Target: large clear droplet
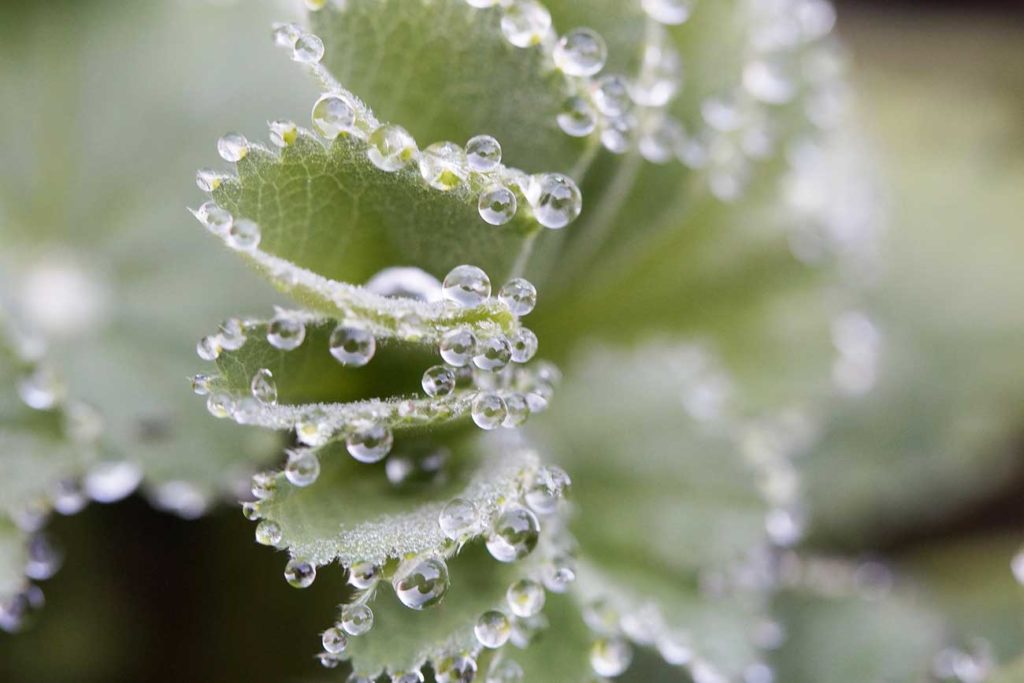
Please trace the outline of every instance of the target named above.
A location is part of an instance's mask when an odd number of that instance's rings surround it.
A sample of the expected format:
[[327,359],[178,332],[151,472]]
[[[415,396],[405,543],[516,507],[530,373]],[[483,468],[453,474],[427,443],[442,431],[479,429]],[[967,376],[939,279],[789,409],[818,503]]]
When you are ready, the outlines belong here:
[[508,223],[516,214],[518,201],[514,193],[506,187],[499,185],[494,185],[481,192],[478,201],[478,210],[482,219],[490,225],[499,226]]
[[378,564],[369,561],[355,562],[349,569],[349,577],[348,582],[357,589],[364,590],[373,587],[381,577],[382,573],[382,569]]
[[514,46],[524,48],[539,44],[550,29],[552,21],[549,11],[542,5],[534,0],[519,0],[505,9],[501,21],[501,30],[506,39]]
[[346,439],[347,450],[353,458],[364,463],[373,463],[378,462],[390,452],[393,444],[393,436],[391,430],[382,425],[374,423],[368,423],[357,426],[354,430]]
[[499,648],[507,642],[511,634],[511,624],[508,618],[503,612],[496,610],[490,610],[481,615],[474,627],[474,632],[479,643],[484,647],[492,649]]
[[321,469],[319,460],[312,450],[298,450],[290,453],[285,469],[285,475],[289,482],[298,487],[307,487],[314,483],[318,477]]
[[466,155],[463,149],[455,143],[446,141],[432,144],[422,151],[419,160],[419,169],[422,176],[430,186],[442,191],[450,191],[461,185],[466,180],[467,172],[467,164]]
[[485,272],[476,266],[468,265],[460,265],[451,270],[446,276],[442,284],[442,295],[444,299],[452,301],[465,308],[469,308],[481,305],[491,294],[491,283]]
[[302,34],[302,30],[300,26],[294,23],[274,23],[273,28],[272,35],[275,45],[279,47],[293,48],[297,40]]
[[306,330],[303,322],[292,317],[280,315],[272,319],[268,326],[267,337],[268,343],[275,348],[286,351],[294,349],[301,345],[305,338]]
[[542,610],[546,600],[546,595],[543,587],[538,582],[531,579],[522,579],[510,585],[506,593],[506,598],[511,611],[516,617],[526,618],[534,616]]
[[374,130],[369,137],[367,155],[371,162],[380,169],[387,172],[394,172],[400,170],[411,162],[417,151],[416,140],[401,126],[390,124],[385,124]]
[[228,133],[219,139],[217,145],[218,153],[225,161],[234,163],[239,161],[247,156],[249,148],[248,140],[242,135],[237,133]]
[[481,393],[474,399],[471,410],[472,419],[476,425],[485,430],[492,430],[500,427],[507,416],[507,407],[503,399],[497,393]]
[[494,137],[487,135],[481,135],[472,138],[468,141],[465,149],[468,164],[471,170],[482,173],[494,171],[500,165],[502,157],[502,150],[499,143]]
[[284,575],[287,582],[292,586],[298,588],[305,588],[309,586],[314,582],[316,575],[316,567],[311,563],[303,559],[293,558],[286,564]]
[[333,627],[326,630],[322,635],[322,644],[325,651],[332,654],[338,654],[344,652],[347,646],[348,642],[347,636],[337,627]]
[[522,394],[516,393],[512,393],[504,397],[507,411],[506,417],[501,425],[506,428],[515,428],[525,423],[530,414],[530,410],[528,401]]
[[254,374],[250,383],[250,389],[252,396],[261,403],[268,405],[276,405],[278,397],[278,390],[270,369],[262,368]]
[[312,111],[312,125],[324,137],[328,139],[337,138],[340,134],[349,132],[354,128],[355,114],[354,109],[347,101],[336,95],[329,94],[321,97],[315,104]]
[[248,219],[241,218],[234,220],[225,237],[225,241],[228,246],[239,251],[250,251],[255,250],[261,239],[261,232],[258,224],[253,221]]
[[281,542],[282,538],[282,531],[280,527],[276,522],[269,520],[261,520],[256,527],[255,535],[256,541],[262,545],[275,546]]
[[597,126],[598,116],[596,110],[589,100],[579,96],[571,96],[565,100],[561,110],[557,116],[557,122],[562,131],[573,137],[585,137],[593,132]]
[[331,355],[342,364],[351,367],[362,367],[369,363],[376,351],[376,340],[372,333],[362,328],[342,324],[335,328],[330,337],[329,346]]
[[456,384],[456,379],[454,371],[450,368],[442,365],[438,365],[430,368],[424,373],[421,384],[426,394],[432,397],[442,397],[450,395],[454,391]]
[[539,538],[540,526],[537,517],[530,511],[525,508],[516,506],[505,510],[496,520],[486,543],[488,551],[496,559],[502,562],[512,562],[526,556],[535,548]]
[[341,620],[341,627],[350,635],[355,636],[359,636],[368,632],[372,629],[374,622],[374,614],[369,606],[361,604],[343,606]]
[[445,333],[442,337],[439,344],[440,355],[445,362],[455,367],[461,367],[466,365],[474,355],[477,342],[476,338],[470,330],[465,328],[459,328]]
[[477,531],[479,522],[479,512],[476,506],[470,499],[456,498],[446,504],[439,515],[439,524],[446,537],[458,541],[470,536]]
[[499,292],[498,297],[509,308],[513,315],[520,317],[527,315],[534,309],[537,299],[537,290],[533,284],[522,278],[515,278],[504,285]]
[[482,370],[493,372],[500,370],[507,366],[511,359],[511,345],[507,338],[501,335],[478,341],[473,359],[474,365]]
[[607,47],[603,38],[593,30],[585,28],[579,28],[571,31],[563,36],[557,43],[553,55],[556,66],[568,75],[582,77],[595,75],[604,67],[607,57]]
[[511,359],[517,363],[526,363],[535,355],[539,347],[539,342],[535,333],[527,328],[519,328],[513,335],[510,340],[512,352]]
[[320,62],[324,56],[325,50],[324,43],[318,36],[308,33],[304,33],[295,41],[293,49],[293,59],[299,63],[314,64]]
[[441,282],[435,277],[419,268],[413,267],[389,267],[380,271],[364,284],[366,289],[376,294],[388,297],[410,299],[427,302],[441,301]]
[[529,195],[534,214],[538,222],[545,227],[553,229],[563,228],[578,217],[582,209],[582,196],[576,184],[569,177],[556,173],[536,175],[531,178]]
[[421,610],[439,604],[447,593],[449,586],[449,578],[447,565],[442,558],[429,557],[411,560],[400,566],[393,580],[393,586],[399,599],[405,606],[417,610]]

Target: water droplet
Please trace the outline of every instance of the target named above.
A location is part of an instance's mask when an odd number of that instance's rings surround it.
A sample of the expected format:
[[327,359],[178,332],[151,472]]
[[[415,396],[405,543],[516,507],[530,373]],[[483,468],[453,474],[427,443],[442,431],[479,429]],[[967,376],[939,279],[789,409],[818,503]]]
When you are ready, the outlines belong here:
[[442,365],[438,365],[430,368],[424,373],[421,384],[426,394],[432,397],[442,397],[450,395],[455,390],[456,380],[454,372],[448,367]]
[[526,556],[535,548],[539,538],[540,525],[536,516],[531,511],[519,506],[507,509],[497,518],[487,540],[487,549],[494,558],[502,562],[512,562]]
[[511,347],[508,339],[503,336],[497,336],[478,341],[473,359],[474,364],[483,371],[494,372],[507,366],[511,359]]
[[537,221],[545,227],[553,229],[563,228],[578,217],[582,209],[582,196],[576,184],[569,177],[556,173],[534,175],[530,180],[529,198]]
[[423,178],[431,187],[443,191],[450,191],[461,185],[465,181],[467,172],[466,154],[460,146],[452,142],[445,142],[433,143],[423,150],[419,159],[419,169]]
[[506,396],[505,401],[507,410],[507,414],[502,424],[504,428],[514,428],[520,426],[525,423],[530,414],[530,409],[526,399],[522,394],[514,393]]
[[63,382],[51,368],[43,365],[37,365],[31,372],[19,379],[17,386],[18,395],[25,405],[36,410],[49,410],[57,406],[64,399],[66,392],[66,388]]
[[480,135],[472,138],[466,143],[466,156],[469,167],[472,171],[483,173],[494,171],[500,165],[502,157],[502,150],[498,140],[488,135]]
[[287,464],[285,468],[285,475],[289,482],[298,487],[306,487],[314,483],[320,474],[320,461],[312,450],[298,450],[290,452]]
[[261,403],[268,405],[274,405],[277,403],[278,395],[277,387],[270,369],[262,368],[255,373],[252,378],[250,384],[251,395]]
[[627,115],[606,119],[601,134],[601,144],[609,151],[615,154],[623,154],[629,150],[636,128],[636,119],[631,113]]
[[524,676],[524,672],[521,666],[516,661],[506,658],[495,662],[487,676],[486,683],[522,683]]
[[461,498],[455,498],[446,504],[439,515],[439,524],[445,536],[458,542],[478,532],[479,514],[476,506],[472,501]]
[[275,546],[281,542],[282,538],[282,531],[280,527],[276,522],[269,520],[263,520],[258,523],[255,532],[255,539],[260,544],[270,546]]
[[305,588],[309,586],[314,582],[316,575],[316,567],[311,563],[303,559],[293,558],[286,564],[284,575],[287,582],[292,586],[296,588]]
[[511,359],[517,363],[525,363],[534,357],[538,349],[539,343],[535,333],[528,329],[520,327],[513,335],[510,341],[511,345]]
[[96,464],[83,480],[83,491],[93,500],[100,503],[110,503],[118,501],[128,496],[137,488],[142,479],[143,473],[141,468],[137,464],[125,461],[118,462],[104,462]]
[[506,593],[506,598],[511,611],[516,617],[526,618],[534,616],[540,613],[546,601],[546,595],[544,589],[538,582],[531,579],[522,579],[509,586]]
[[221,350],[219,339],[215,336],[205,336],[198,341],[196,347],[196,353],[202,360],[209,361],[214,361],[219,357]]
[[322,410],[318,409],[313,409],[296,420],[295,425],[296,436],[299,441],[307,446],[316,447],[325,444],[332,434],[331,426]]
[[419,610],[439,604],[447,593],[449,586],[448,568],[443,559],[432,557],[411,560],[400,565],[393,580],[393,586],[399,599],[405,606],[415,610]]
[[601,638],[593,644],[590,653],[591,666],[598,675],[608,677],[614,677],[622,674],[629,666],[632,660],[633,654],[632,646],[624,639],[620,637]]
[[343,133],[349,132],[354,128],[355,114],[353,107],[347,101],[336,95],[328,94],[321,97],[314,105],[312,112],[312,124],[315,130],[325,138],[333,140]]
[[776,508],[769,511],[765,518],[765,527],[769,536],[774,543],[782,547],[788,547],[793,545],[801,539],[805,530],[806,522],[804,514],[798,509]]
[[1013,558],[1011,562],[1011,569],[1014,576],[1018,583],[1024,586],[1024,548],[1022,548]]
[[507,616],[499,610],[490,610],[481,615],[473,628],[477,639],[483,647],[492,649],[499,648],[507,642],[511,634],[511,625]]
[[515,278],[504,285],[499,292],[498,296],[500,300],[507,305],[514,316],[521,317],[527,315],[534,309],[537,301],[537,290],[533,284],[522,278]]
[[393,673],[390,679],[392,683],[424,683],[425,678],[421,671],[416,671]]
[[410,133],[400,126],[391,124],[385,124],[374,130],[369,137],[367,155],[371,162],[380,169],[387,172],[392,172],[400,170],[410,163],[417,153],[417,143]]
[[654,19],[662,24],[677,25],[682,24],[689,19],[695,0],[642,0],[643,9]]
[[582,77],[595,75],[604,67],[607,57],[607,47],[603,38],[593,30],[585,28],[577,28],[561,37],[554,50],[553,58],[557,67],[570,76]]
[[477,342],[476,338],[470,330],[465,328],[458,328],[445,333],[440,340],[439,347],[440,354],[444,361],[450,365],[457,367],[461,367],[467,364],[474,354]]
[[614,75],[607,75],[602,77],[596,82],[593,94],[594,102],[600,112],[610,117],[618,117],[628,112],[631,107],[632,102],[627,81],[622,76]]
[[444,658],[437,666],[435,677],[438,683],[472,683],[476,676],[477,670],[477,662],[469,653]]
[[525,494],[525,499],[530,508],[539,514],[550,514],[556,510],[558,502],[565,494],[571,484],[571,480],[566,472],[560,468],[552,466],[545,466],[538,470],[532,484]]
[[364,590],[373,586],[381,577],[382,571],[380,566],[373,562],[365,561],[354,563],[349,569],[349,577],[348,582],[354,587],[360,590]]
[[552,558],[543,568],[542,579],[546,588],[551,592],[560,594],[565,593],[576,579],[575,561],[569,556],[562,553]]
[[271,497],[276,490],[277,483],[273,474],[266,472],[261,472],[253,475],[251,479],[251,491],[254,497],[261,500]]
[[507,408],[504,401],[497,393],[481,393],[474,399],[471,411],[473,421],[483,430],[493,430],[500,426],[507,416]]
[[362,328],[342,324],[335,328],[330,337],[329,346],[331,355],[343,365],[354,367],[361,367],[370,362],[376,352],[376,341],[372,333]]
[[375,463],[384,458],[391,450],[393,443],[393,436],[391,430],[384,426],[374,423],[367,423],[358,426],[346,439],[347,450],[353,458],[364,463]]
[[444,299],[451,301],[465,308],[469,308],[481,305],[491,294],[491,285],[488,277],[480,268],[469,265],[460,265],[451,270],[446,276],[442,285],[442,295]]
[[439,301],[441,297],[441,283],[437,278],[418,268],[412,267],[390,267],[377,272],[365,285],[366,289],[376,294],[388,297],[410,299],[427,302]]
[[586,137],[595,130],[598,120],[598,115],[590,101],[580,96],[571,96],[565,100],[557,118],[557,122],[562,131],[573,137]]
[[301,345],[305,338],[306,330],[303,322],[290,316],[278,315],[268,324],[267,339],[269,344],[278,349],[287,351],[292,350]]
[[70,479],[58,481],[54,492],[53,505],[55,510],[62,515],[72,515],[81,511],[86,505],[88,501],[82,490],[78,482]]
[[518,0],[513,4],[505,8],[501,21],[501,30],[506,39],[514,46],[524,48],[539,44],[550,29],[552,21],[549,11],[542,5],[534,0]]
[[217,143],[218,154],[227,162],[238,162],[247,156],[249,148],[248,140],[242,135],[237,133],[228,133],[219,139]]
[[234,249],[244,251],[253,251],[258,245],[261,238],[261,234],[259,226],[253,221],[246,219],[235,219],[232,224],[225,239],[227,245]]
[[302,31],[301,27],[294,23],[274,23],[272,35],[275,45],[279,47],[293,48],[298,38],[302,35]]
[[237,318],[232,318],[223,322],[219,327],[217,338],[219,344],[222,349],[233,351],[240,349],[246,343],[246,337],[243,326],[242,321]]
[[271,142],[277,147],[284,148],[294,144],[298,136],[298,128],[294,122],[286,120],[278,120],[269,123],[270,137]]
[[481,192],[478,201],[478,210],[482,219],[490,225],[499,226],[508,223],[515,215],[518,207],[515,194],[506,187],[499,185],[494,185]]
[[322,637],[322,644],[325,651],[331,654],[338,654],[344,652],[348,643],[347,635],[338,627],[331,627],[323,632]]
[[205,192],[212,192],[219,188],[222,183],[222,175],[211,169],[198,169],[196,176],[196,183],[199,189]]
[[45,580],[54,576],[62,564],[63,557],[61,552],[54,546],[45,534],[35,534],[29,540],[27,550],[27,558],[24,568],[24,573],[28,578],[38,580]]
[[652,163],[663,164],[668,162],[677,157],[685,144],[686,137],[682,126],[676,119],[666,116],[650,129],[644,132],[640,137],[638,144],[639,151],[644,158]]
[[353,636],[359,636],[368,632],[372,629],[374,621],[374,615],[370,607],[360,604],[354,605],[347,605],[342,608],[341,625],[345,632]]
[[323,41],[318,36],[308,33],[304,33],[294,42],[293,57],[294,60],[301,63],[312,64],[320,62],[324,55],[325,50]]
[[201,205],[196,212],[197,217],[209,231],[222,237],[225,236],[230,229],[233,219],[232,214],[212,201],[208,201]]

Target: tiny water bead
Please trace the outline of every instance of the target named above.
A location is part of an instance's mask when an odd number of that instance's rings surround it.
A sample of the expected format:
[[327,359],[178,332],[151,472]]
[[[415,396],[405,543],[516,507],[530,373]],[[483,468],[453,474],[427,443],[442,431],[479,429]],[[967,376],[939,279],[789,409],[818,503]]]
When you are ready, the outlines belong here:
[[503,399],[497,393],[481,393],[473,400],[471,411],[472,419],[477,426],[485,430],[491,430],[499,428],[507,416],[507,408]]
[[200,359],[207,361],[215,361],[219,356],[221,352],[221,348],[219,340],[216,336],[205,336],[198,341],[196,347],[196,352]]
[[423,150],[419,158],[419,169],[422,177],[431,187],[443,191],[449,191],[458,187],[466,180],[467,172],[466,152],[458,144],[446,141],[432,144]]
[[285,468],[285,475],[289,482],[298,487],[305,487],[314,483],[319,476],[321,467],[319,460],[313,451],[306,450],[291,452]]
[[392,583],[397,596],[405,606],[415,610],[421,610],[439,604],[443,599],[449,588],[449,578],[447,565],[442,559],[433,557],[410,560],[399,566]]
[[639,139],[638,148],[642,156],[648,161],[658,164],[664,164],[679,156],[686,142],[686,136],[682,126],[678,120],[666,116],[654,126],[643,132]]
[[494,137],[487,135],[481,135],[472,138],[468,141],[465,149],[468,165],[472,171],[483,173],[494,171],[500,165],[502,157],[502,150],[500,144]]
[[255,538],[258,543],[269,546],[275,546],[281,542],[282,538],[282,531],[280,527],[276,522],[269,520],[263,520],[258,523],[255,532]]
[[341,618],[341,625],[344,631],[350,635],[355,636],[359,636],[368,632],[372,629],[374,621],[374,614],[369,606],[361,604],[343,606]]
[[205,192],[213,192],[221,186],[222,182],[222,175],[216,171],[209,169],[199,169],[196,174],[196,183],[198,188]]
[[346,439],[346,447],[351,456],[360,462],[368,464],[378,462],[390,452],[393,444],[393,436],[391,430],[382,425],[374,423],[368,423],[357,426],[354,430]]
[[348,583],[358,590],[364,590],[370,588],[375,585],[382,575],[382,568],[374,562],[366,561],[360,561],[352,564],[349,568],[349,572]]
[[[63,382],[53,370],[46,366],[40,365],[18,380],[17,391],[20,399],[27,406],[35,410],[49,410],[57,406],[63,399],[66,393],[66,388]],[[212,360],[212,358],[205,358],[199,347],[203,344],[202,339],[196,349],[202,359],[207,360]]]
[[320,62],[324,56],[325,50],[324,43],[318,36],[308,33],[304,33],[298,37],[294,44],[293,51],[293,59],[299,63],[314,64]]
[[474,632],[479,643],[484,647],[492,649],[499,648],[507,642],[511,634],[511,624],[508,618],[503,612],[496,610],[490,610],[481,615],[474,627]]
[[438,519],[439,525],[447,538],[458,541],[470,536],[476,532],[479,524],[479,512],[476,506],[472,501],[461,498],[455,498],[446,504],[440,513]]
[[378,272],[366,282],[365,288],[378,295],[394,298],[401,298],[427,302],[439,301],[441,297],[441,282],[432,275],[419,268],[413,267],[388,267]]
[[445,300],[451,301],[466,309],[481,305],[491,294],[491,283],[485,272],[476,266],[468,265],[460,265],[451,270],[446,276],[442,284],[442,295]]
[[540,526],[537,517],[530,511],[525,508],[516,506],[505,510],[496,520],[486,543],[487,549],[494,558],[502,562],[512,562],[527,556],[536,546],[539,538]]
[[284,575],[287,582],[292,586],[296,588],[305,588],[309,586],[314,582],[316,575],[316,567],[311,563],[302,559],[293,558],[286,564]]
[[663,24],[678,25],[687,21],[691,14],[695,0],[642,0],[642,7],[650,17]]
[[269,136],[272,143],[277,147],[284,148],[294,144],[298,137],[298,130],[297,126],[293,121],[285,120],[278,120],[269,123]]
[[336,95],[328,94],[319,98],[312,108],[312,124],[315,130],[327,139],[333,140],[343,133],[349,132],[353,129],[355,121],[355,112],[349,102]]
[[376,340],[372,333],[362,328],[353,326],[347,326],[343,324],[335,328],[330,337],[329,346],[331,355],[343,365],[353,367],[362,367],[369,363],[376,351]]
[[242,251],[252,251],[257,247],[261,239],[261,234],[259,226],[253,221],[246,219],[235,219],[232,224],[225,239],[228,246],[234,249]]
[[294,23],[275,23],[273,26],[272,35],[275,45],[278,47],[292,48],[302,33],[301,27]]
[[327,653],[336,654],[343,653],[349,643],[346,635],[339,627],[331,627],[323,632],[322,637],[322,646]]
[[478,210],[482,219],[490,225],[499,226],[508,223],[516,214],[518,207],[517,199],[514,193],[506,187],[501,185],[494,185],[481,192],[478,201]]
[[615,154],[625,154],[629,149],[636,130],[636,120],[631,114],[606,119],[601,134],[601,142],[605,149]]
[[409,132],[400,126],[392,124],[386,124],[378,127],[369,135],[367,155],[371,162],[378,168],[387,172],[395,172],[407,166],[417,154],[417,145],[415,140]]
[[550,173],[531,177],[529,193],[535,217],[540,224],[551,229],[559,229],[565,227],[580,215],[582,208],[582,196],[576,184],[569,177],[556,173]]
[[331,435],[331,430],[329,425],[323,412],[317,409],[303,416],[296,421],[294,427],[298,441],[308,446],[315,447],[325,444]]
[[220,345],[223,349],[232,351],[240,349],[245,343],[246,339],[242,321],[237,318],[232,318],[222,322],[219,328],[217,337]]
[[519,683],[523,681],[525,675],[521,666],[515,660],[505,658],[494,663],[487,676],[486,683]]
[[506,367],[510,361],[512,352],[509,340],[503,336],[497,336],[478,341],[473,359],[474,365],[482,370],[493,372]]
[[578,96],[571,96],[565,100],[557,118],[557,122],[562,131],[573,137],[586,137],[594,131],[598,122],[598,114],[594,107],[588,99]]
[[506,39],[514,46],[524,48],[539,44],[551,28],[552,20],[549,11],[541,4],[533,0],[518,0],[504,9],[501,21],[501,30]]
[[525,499],[530,508],[539,514],[549,514],[555,511],[558,502],[567,492],[571,484],[571,480],[568,474],[560,468],[555,466],[544,466],[538,470],[533,482],[525,495]]
[[436,666],[435,678],[438,683],[471,683],[476,677],[478,662],[468,653],[445,658]]
[[233,163],[240,161],[247,156],[249,149],[249,142],[243,135],[236,133],[229,133],[218,139],[217,146],[218,153],[225,161]]
[[512,360],[517,363],[527,363],[536,353],[539,346],[539,342],[535,333],[527,328],[519,328],[513,335],[510,341],[512,353],[511,356]]
[[250,384],[250,390],[253,397],[263,404],[270,405],[276,405],[278,397],[278,390],[271,371],[263,367],[255,373],[252,378]]
[[253,475],[251,479],[251,491],[254,497],[261,501],[271,497],[276,490],[277,484],[276,480],[272,474],[265,472],[261,472]]
[[607,47],[603,38],[593,30],[585,28],[577,28],[562,36],[554,49],[553,58],[556,66],[569,76],[585,77],[597,74],[604,67],[607,57]]
[[199,207],[196,213],[197,218],[213,233],[220,236],[226,235],[232,224],[233,218],[232,214],[212,201],[208,201]]
[[575,561],[569,555],[561,554],[551,559],[544,569],[542,578],[545,586],[551,592],[560,594],[565,593],[576,579]]
[[537,290],[533,284],[522,278],[515,278],[504,285],[498,293],[498,298],[509,308],[513,315],[520,317],[527,315],[534,310],[537,300]]
[[599,111],[609,117],[617,117],[623,115],[631,108],[632,102],[627,81],[622,76],[614,75],[608,75],[600,78],[597,82],[593,92],[594,101]]
[[506,417],[501,425],[506,428],[514,428],[520,426],[525,423],[530,414],[529,406],[525,397],[521,394],[514,393],[506,396],[504,400],[506,405],[507,413]]
[[517,617],[526,618],[534,616],[540,613],[546,601],[546,595],[543,587],[537,581],[530,579],[522,579],[509,586],[506,593],[506,598],[511,612]]
[[618,676],[626,671],[632,661],[633,653],[632,646],[623,638],[615,636],[596,641],[591,648],[590,655],[590,662],[593,669],[599,676],[612,677]]
[[430,368],[424,373],[421,383],[424,391],[428,396],[435,397],[442,397],[450,395],[454,391],[456,384],[456,379],[454,371],[450,368],[442,365],[438,365]]

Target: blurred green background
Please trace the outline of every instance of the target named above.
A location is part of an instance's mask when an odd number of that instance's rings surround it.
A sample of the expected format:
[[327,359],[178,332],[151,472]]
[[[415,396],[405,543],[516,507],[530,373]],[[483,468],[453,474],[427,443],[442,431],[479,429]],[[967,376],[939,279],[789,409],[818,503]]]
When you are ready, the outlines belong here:
[[[889,370],[876,398],[843,409],[821,448],[805,462],[813,520],[811,546],[821,552],[886,559],[905,575],[912,589],[907,601],[955,616],[965,636],[984,635],[1004,658],[1024,639],[1024,590],[1009,576],[1009,558],[1024,541],[1024,238],[1024,13],[1018,3],[845,3],[841,4],[839,30],[852,53],[852,75],[888,215],[885,254],[889,267],[874,304],[890,343]],[[280,578],[284,557],[252,542],[252,527],[232,505],[197,521],[181,521],[134,498],[113,506],[93,505],[75,518],[56,518],[49,529],[67,558],[58,576],[43,585],[48,604],[25,634],[0,636],[0,681],[39,683],[122,681],[300,681],[326,678],[314,658],[315,630],[331,619],[340,589],[340,572],[325,572],[310,590],[295,592]],[[134,141],[107,149],[147,185],[145,204],[181,218],[164,220],[181,231],[184,257],[203,237],[181,208],[197,200],[189,179],[195,167],[212,157],[213,141],[228,127],[256,131],[271,116],[299,118],[309,84],[270,46],[268,23],[283,12],[268,3],[252,3],[253,8],[182,0],[196,21],[174,26],[150,59],[165,61],[158,79],[141,64],[121,65],[93,129]],[[791,635],[805,647],[780,653],[778,680],[832,680],[835,665],[856,672],[856,652],[831,652],[813,638],[831,628],[854,634],[860,616],[792,600],[782,608],[795,617]],[[134,48],[130,22],[162,22],[160,13],[133,7],[121,28],[102,35],[95,51],[104,59],[124,61]],[[139,120],[136,101],[118,101],[118,79],[153,79],[146,87],[160,103],[159,117]],[[175,136],[177,155],[149,174],[146,136]],[[676,680],[645,659],[631,674],[633,680]],[[88,42],[91,17],[73,15],[62,32]],[[6,34],[22,17],[23,7],[9,2],[0,11]],[[61,131],[70,150],[103,141],[74,135],[74,129]],[[294,78],[294,89],[261,95],[263,82],[285,83]],[[124,5],[95,1],[86,5],[99,17]],[[72,125],[72,112],[48,112],[51,125]],[[922,623],[895,615],[889,623],[902,632]],[[3,75],[17,70],[18,53],[7,50]],[[75,64],[65,64],[69,84],[75,81]],[[224,300],[239,301],[241,292],[221,292]],[[56,81],[38,87],[67,87]]]

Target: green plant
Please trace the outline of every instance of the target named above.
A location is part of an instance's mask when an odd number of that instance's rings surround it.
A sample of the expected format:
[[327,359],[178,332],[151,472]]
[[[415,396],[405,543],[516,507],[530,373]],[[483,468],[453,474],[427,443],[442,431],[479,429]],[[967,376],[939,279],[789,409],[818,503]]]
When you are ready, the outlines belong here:
[[[192,381],[212,416],[244,426],[241,431],[207,418],[188,425],[193,462],[166,464],[167,453],[132,458],[125,447],[139,427],[137,413],[100,400],[99,413],[72,400],[29,343],[12,333],[8,369],[24,400],[5,411],[4,449],[26,459],[4,508],[29,533],[48,507],[85,503],[71,483],[66,498],[49,495],[72,472],[83,472],[92,499],[113,501],[150,476],[155,500],[184,516],[202,513],[229,479],[229,461],[258,466],[286,443],[286,462],[254,477],[245,514],[256,522],[256,541],[287,551],[286,580],[303,588],[321,571],[348,572],[338,626],[324,625],[322,664],[350,663],[354,682],[386,672],[407,683],[428,663],[437,679],[570,681],[622,674],[639,644],[699,681],[769,680],[768,652],[779,643],[781,589],[859,596],[878,587],[853,566],[793,553],[806,522],[796,458],[813,447],[841,395],[867,393],[876,380],[881,335],[863,306],[877,260],[873,193],[842,106],[846,93],[828,5],[813,0],[783,3],[657,1],[530,2],[352,0],[310,4],[309,29],[279,24],[273,38],[311,71],[324,93],[312,104],[311,130],[282,119],[270,124],[271,147],[229,133],[217,148],[234,173],[202,169],[196,181],[211,197],[194,215],[291,302],[261,318],[231,317],[198,343],[198,355],[216,366]],[[871,670],[852,668],[848,680],[919,675],[943,639],[936,621],[895,599],[885,609],[918,636],[901,642],[902,656]],[[12,624],[32,599],[18,572],[27,548],[39,579],[51,568],[45,545],[24,540],[11,524],[6,584]],[[199,276],[183,302],[217,291],[222,315],[238,288],[220,273]],[[253,284],[237,306],[269,311],[278,296]],[[240,451],[234,444],[270,429],[282,435]],[[130,427],[117,429],[119,415],[133,415]],[[854,609],[838,621],[866,618]]]

